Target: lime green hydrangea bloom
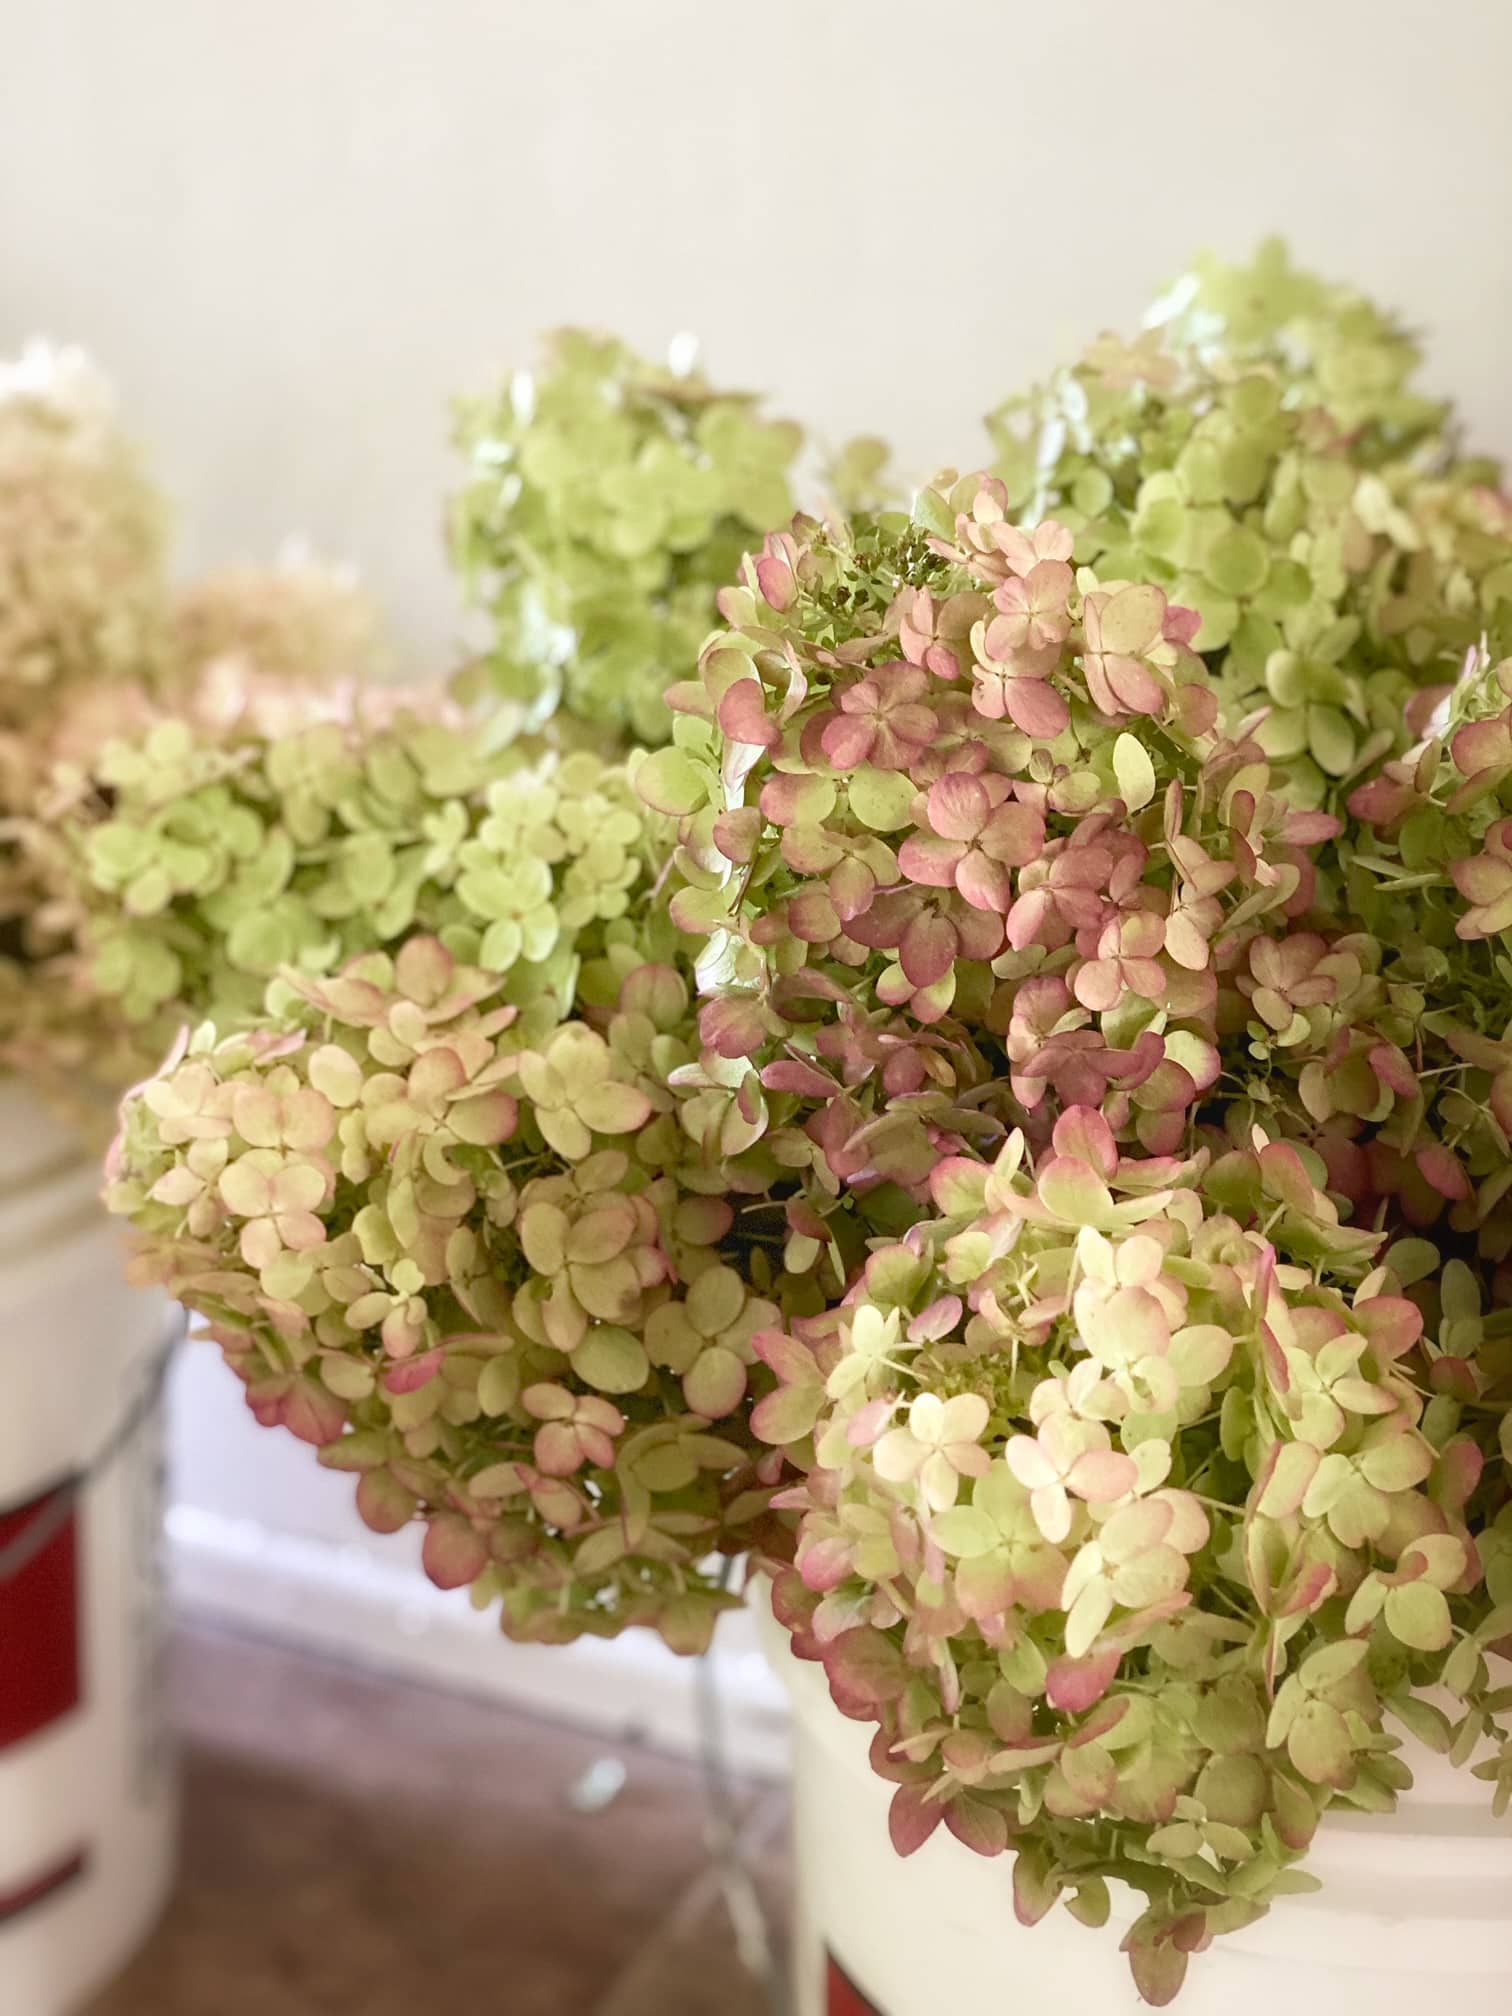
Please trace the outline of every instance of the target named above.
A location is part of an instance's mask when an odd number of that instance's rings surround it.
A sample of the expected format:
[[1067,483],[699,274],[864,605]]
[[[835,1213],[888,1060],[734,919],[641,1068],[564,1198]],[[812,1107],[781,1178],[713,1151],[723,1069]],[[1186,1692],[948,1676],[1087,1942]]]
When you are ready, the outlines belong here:
[[1358,293],[1293,269],[1279,245],[1266,246],[1248,268],[1205,259],[1159,303],[1135,342],[1105,336],[1042,387],[1002,405],[990,421],[1012,510],[1034,519],[1052,515],[1075,533],[1075,559],[1108,578],[1152,581],[1203,619],[1196,640],[1231,718],[1265,707],[1256,737],[1306,801],[1318,804],[1382,755],[1397,753],[1414,739],[1405,714],[1416,690],[1448,686],[1468,651],[1487,638],[1494,659],[1512,648],[1512,513],[1492,466],[1455,455],[1445,407],[1414,389],[1419,347],[1398,324]]
[[[674,681],[692,676],[701,644],[715,621],[714,594],[734,573],[744,548],[792,515],[791,473],[803,436],[794,423],[766,419],[751,396],[718,390],[694,372],[653,365],[616,339],[565,329],[550,339],[541,371],[517,376],[501,394],[461,403],[456,434],[470,468],[452,513],[454,554],[471,594],[486,607],[495,631],[485,670],[496,690],[546,711],[554,705],[614,736],[661,742],[671,730],[663,693]],[[875,467],[853,454],[847,469],[857,483],[875,480]]]
[[91,773],[76,776],[73,841],[87,914],[80,936],[91,986],[144,1032],[213,1015],[224,1029],[257,1014],[276,975],[324,975],[357,955],[401,942],[423,921],[453,955],[504,980],[516,1005],[571,986],[577,938],[588,924],[623,915],[651,819],[623,774],[590,753],[530,755],[524,743],[440,716],[435,708],[366,723],[361,712],[270,740],[248,731],[219,740],[201,738],[185,722],[164,721],[141,742],[108,744]]

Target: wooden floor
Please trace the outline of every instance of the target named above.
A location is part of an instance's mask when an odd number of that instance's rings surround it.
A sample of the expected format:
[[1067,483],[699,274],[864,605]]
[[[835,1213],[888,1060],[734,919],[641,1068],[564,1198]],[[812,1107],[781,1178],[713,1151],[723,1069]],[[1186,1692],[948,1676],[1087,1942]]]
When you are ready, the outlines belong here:
[[[186,1748],[182,1880],[162,1926],[133,1965],[83,2016],[767,2016],[765,1997],[738,1963],[722,1892],[708,1861],[699,1775],[689,1766],[634,1748],[614,1751],[629,1775],[617,1798],[596,1814],[576,1811],[571,1794],[606,1751],[602,1741],[500,1709],[330,1665],[264,1645],[196,1631],[183,1634],[176,1649],[175,1695]],[[743,1854],[774,1914],[782,1914],[786,1886],[785,1795],[745,1785],[739,1790]]]

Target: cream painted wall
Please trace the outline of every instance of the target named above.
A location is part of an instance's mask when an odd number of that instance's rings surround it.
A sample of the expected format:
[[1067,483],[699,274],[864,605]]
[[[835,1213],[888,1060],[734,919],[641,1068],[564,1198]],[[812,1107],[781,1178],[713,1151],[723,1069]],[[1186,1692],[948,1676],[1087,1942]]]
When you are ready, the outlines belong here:
[[556,0],[0,0],[0,348],[37,329],[98,347],[180,498],[196,557],[240,557],[269,547],[291,525],[359,560],[422,655],[445,655],[458,623],[437,535],[446,397],[526,353],[534,330],[570,318],[618,324],[647,347],[694,328],[716,373],[771,388],[779,405],[836,438],[863,427],[890,430],[915,472],[976,454],[978,414],[999,394],[1106,324],[1132,319],[1150,288],[1204,242],[1239,252],[1279,225],[1309,259],[1355,274],[1434,332],[1436,372],[1490,443],[1512,441],[1505,331],[1512,314],[1512,141],[1506,120],[1512,13],[1503,0],[915,0]]
[[[527,353],[533,330],[572,318],[611,323],[649,347],[691,327],[726,380],[769,386],[778,404],[835,439],[865,427],[890,431],[913,471],[974,457],[984,407],[1103,326],[1133,319],[1148,291],[1204,242],[1239,253],[1278,226],[1308,259],[1357,276],[1433,332],[1435,382],[1456,391],[1481,441],[1511,449],[1511,11],[1506,0],[795,0],[556,0],[0,0],[0,350],[34,331],[86,341],[107,361],[181,504],[195,558],[230,559],[269,549],[290,527],[360,561],[423,660],[444,661],[460,620],[438,548],[447,395]],[[348,1485],[244,1423],[234,1387],[204,1347],[178,1384],[182,1491],[192,1505],[334,1540],[352,1536]]]

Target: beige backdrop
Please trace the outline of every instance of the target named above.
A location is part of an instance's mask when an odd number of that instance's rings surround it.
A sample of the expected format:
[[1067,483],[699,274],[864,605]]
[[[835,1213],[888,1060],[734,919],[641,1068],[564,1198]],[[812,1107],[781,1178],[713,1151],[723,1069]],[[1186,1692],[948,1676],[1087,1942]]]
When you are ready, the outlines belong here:
[[360,560],[419,650],[434,658],[451,648],[458,620],[436,537],[447,395],[527,352],[533,330],[566,319],[608,321],[658,350],[675,331],[696,329],[714,371],[771,389],[782,407],[836,437],[866,427],[890,430],[915,473],[978,453],[977,415],[1000,393],[1104,325],[1133,317],[1149,290],[1202,242],[1240,251],[1279,225],[1309,258],[1354,273],[1434,330],[1436,379],[1456,390],[1484,439],[1512,445],[1509,73],[1512,9],[1504,0],[892,0],[301,0],[0,0],[0,347],[35,329],[97,345],[157,448],[202,557],[246,557],[294,526]]

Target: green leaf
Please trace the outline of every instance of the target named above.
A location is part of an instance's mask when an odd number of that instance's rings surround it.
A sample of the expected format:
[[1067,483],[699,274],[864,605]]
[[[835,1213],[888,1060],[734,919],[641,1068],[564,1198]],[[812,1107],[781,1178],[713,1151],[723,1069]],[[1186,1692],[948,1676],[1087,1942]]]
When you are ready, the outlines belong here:
[[1474,1637],[1467,1637],[1457,1642],[1443,1665],[1441,1676],[1442,1684],[1448,1691],[1461,1698],[1467,1696],[1477,1683],[1483,1664],[1481,1649]]
[[745,1287],[733,1268],[718,1265],[698,1275],[688,1292],[686,1303],[687,1316],[700,1335],[712,1339],[738,1322],[745,1304]]
[[640,1454],[635,1460],[634,1473],[637,1479],[646,1489],[659,1494],[680,1491],[695,1480],[698,1466],[695,1459],[676,1443],[668,1443]]
[[1253,1406],[1249,1395],[1240,1387],[1231,1385],[1225,1390],[1220,1411],[1220,1437],[1223,1453],[1231,1461],[1240,1461],[1253,1426]]
[[946,500],[939,492],[926,487],[920,489],[914,500],[912,514],[914,521],[929,533],[942,538],[953,538],[955,530],[955,516]]
[[[1430,1276],[1439,1266],[1439,1251],[1432,1242],[1420,1237],[1407,1237],[1394,1242],[1383,1255],[1383,1264],[1392,1270],[1403,1287],[1408,1287]],[[1448,1306],[1449,1268],[1461,1263],[1451,1262],[1444,1272],[1441,1283],[1441,1295],[1446,1314],[1450,1313]],[[1478,1313],[1479,1299],[1477,1294],[1472,1313]]]
[[375,1381],[372,1367],[358,1359],[339,1354],[326,1354],[320,1362],[320,1374],[323,1384],[341,1399],[354,1402],[364,1399],[373,1392]]
[[1457,1258],[1451,1258],[1445,1263],[1440,1281],[1440,1302],[1444,1316],[1451,1321],[1459,1321],[1479,1315],[1481,1308],[1480,1290],[1473,1271],[1465,1262]]
[[1391,1697],[1390,1706],[1393,1712],[1414,1737],[1437,1754],[1447,1755],[1452,1741],[1452,1731],[1448,1717],[1434,1705],[1413,1694],[1403,1691]]
[[693,1411],[710,1419],[721,1419],[735,1412],[746,1389],[747,1377],[745,1365],[734,1351],[722,1346],[711,1346],[702,1353],[684,1378],[683,1387],[686,1400]]
[[1378,1490],[1390,1493],[1399,1493],[1410,1489],[1423,1481],[1433,1469],[1434,1453],[1430,1445],[1418,1435],[1410,1432],[1391,1436],[1363,1451],[1357,1460],[1360,1472],[1367,1482]]
[[1305,1690],[1315,1694],[1334,1687],[1357,1671],[1368,1657],[1369,1647],[1364,1640],[1347,1640],[1323,1646],[1310,1654],[1299,1669],[1299,1677]]
[[1181,1821],[1157,1828],[1149,1836],[1146,1844],[1152,1853],[1166,1860],[1183,1860],[1200,1852],[1203,1845],[1203,1835],[1198,1826],[1190,1821]]
[[1353,1768],[1353,1752],[1344,1718],[1328,1703],[1316,1699],[1305,1702],[1287,1734],[1287,1750],[1292,1762],[1301,1775],[1311,1783],[1338,1787],[1347,1782]]
[[825,1404],[825,1393],[822,1384],[782,1387],[760,1401],[752,1413],[751,1428],[760,1441],[779,1446],[786,1446],[799,1442],[812,1431]]
[[1512,1637],[1512,1600],[1498,1599],[1496,1606],[1490,1613],[1482,1618],[1476,1630],[1477,1641],[1483,1645],[1493,1644],[1500,1639]]
[[519,1227],[521,1246],[528,1265],[540,1275],[555,1276],[565,1264],[565,1244],[569,1223],[565,1213],[553,1204],[539,1203],[533,1205],[522,1214]]
[[1321,769],[1329,776],[1343,777],[1354,764],[1357,745],[1355,729],[1347,716],[1338,707],[1311,705],[1307,711],[1309,751]]
[[1099,1875],[1082,1879],[1065,1902],[1067,1911],[1081,1923],[1093,1929],[1099,1929],[1108,1923],[1111,1910],[1111,1898],[1107,1883]]

